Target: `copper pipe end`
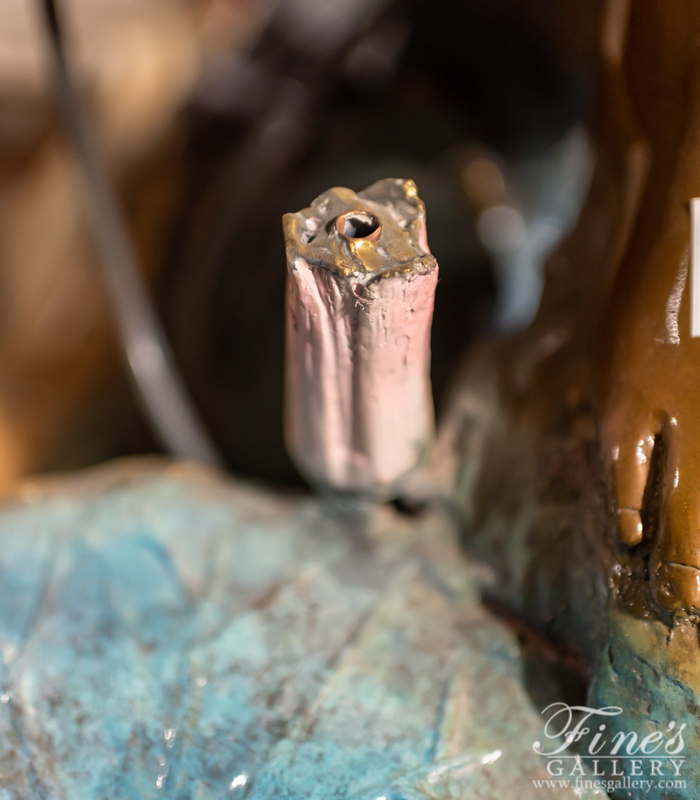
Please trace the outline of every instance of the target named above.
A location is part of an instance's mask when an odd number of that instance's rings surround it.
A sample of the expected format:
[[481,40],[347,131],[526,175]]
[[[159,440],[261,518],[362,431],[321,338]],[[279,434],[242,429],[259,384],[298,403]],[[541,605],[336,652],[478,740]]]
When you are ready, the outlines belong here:
[[438,266],[427,245],[424,206],[412,181],[386,179],[357,194],[346,188],[333,188],[316,199],[309,208],[284,217],[288,264],[287,301],[287,338],[285,427],[288,450],[302,472],[315,484],[339,490],[387,495],[421,460],[435,431],[430,375],[430,334]]
[[336,230],[340,235],[349,240],[375,241],[379,239],[382,229],[381,220],[370,212],[364,210],[352,209],[341,214],[336,218],[335,225]]

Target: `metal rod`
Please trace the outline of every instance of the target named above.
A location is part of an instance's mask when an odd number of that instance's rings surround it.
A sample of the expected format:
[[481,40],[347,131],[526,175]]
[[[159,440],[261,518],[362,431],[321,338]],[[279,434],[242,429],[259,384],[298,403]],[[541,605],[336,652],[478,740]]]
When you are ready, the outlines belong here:
[[122,349],[142,406],[164,448],[175,456],[222,466],[222,460],[204,428],[184,385],[165,335],[146,290],[122,213],[103,158],[81,102],[65,52],[59,17],[54,0],[42,0],[52,47],[61,109],[65,125],[77,154],[85,189],[87,210]]

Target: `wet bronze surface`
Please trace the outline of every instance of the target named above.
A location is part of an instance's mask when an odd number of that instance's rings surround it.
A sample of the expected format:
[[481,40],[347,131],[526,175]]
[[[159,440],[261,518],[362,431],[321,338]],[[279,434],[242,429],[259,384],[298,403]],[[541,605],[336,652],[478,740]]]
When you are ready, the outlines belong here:
[[[455,393],[452,410],[440,433],[442,468],[452,459],[455,471],[453,494],[460,506],[468,532],[466,542],[494,563],[503,595],[509,595],[523,615],[564,636],[581,637],[572,619],[606,613],[588,598],[584,603],[574,595],[596,580],[580,559],[598,559],[609,581],[635,618],[684,619],[700,608],[700,342],[690,338],[688,269],[690,228],[689,200],[700,193],[700,91],[700,6],[687,0],[642,0],[628,4],[610,1],[601,36],[601,96],[593,128],[596,162],[590,191],[576,229],[547,263],[545,289],[538,316],[527,332],[515,338],[484,343],[470,354]],[[562,563],[553,562],[553,547]]]
[[[649,573],[656,601],[674,611],[700,609],[700,425],[698,399],[700,384],[700,340],[690,338],[689,246],[690,232],[689,200],[700,193],[700,133],[698,126],[700,91],[700,6],[690,2],[636,3],[630,22],[625,74],[632,112],[652,155],[646,188],[612,300],[606,311],[601,353],[601,414],[605,456],[611,468],[617,533],[621,542],[633,548],[646,540],[652,545]],[[644,524],[645,504],[650,502],[653,450],[663,442],[666,455],[658,467],[660,513],[654,516],[654,524]]]
[[658,800],[695,799],[700,775],[697,723],[700,695],[698,618],[700,597],[700,341],[690,338],[690,199],[700,195],[700,72],[700,5],[686,0],[641,0],[629,3],[610,0],[602,40],[602,95],[593,134],[597,160],[591,188],[577,227],[547,264],[545,290],[538,316],[528,331],[513,339],[485,342],[470,353],[456,387],[449,415],[440,429],[435,471],[444,476],[463,524],[465,549],[487,562],[494,575],[490,591],[519,618],[580,657],[590,677],[587,705],[623,708],[615,731],[646,730],[652,724],[687,726],[683,789],[655,788],[643,796]]

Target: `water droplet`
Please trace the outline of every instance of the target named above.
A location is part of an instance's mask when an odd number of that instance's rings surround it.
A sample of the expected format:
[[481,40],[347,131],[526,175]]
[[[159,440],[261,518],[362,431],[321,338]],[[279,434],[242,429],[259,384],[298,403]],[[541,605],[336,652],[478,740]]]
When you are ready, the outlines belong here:
[[233,779],[230,785],[230,790],[233,790],[237,788],[245,786],[248,780],[248,775],[245,773],[241,773]]

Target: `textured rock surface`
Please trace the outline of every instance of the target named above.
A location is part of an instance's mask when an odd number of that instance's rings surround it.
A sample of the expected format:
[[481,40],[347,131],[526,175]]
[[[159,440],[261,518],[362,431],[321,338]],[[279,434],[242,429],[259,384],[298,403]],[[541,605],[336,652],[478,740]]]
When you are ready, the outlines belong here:
[[[613,706],[621,709],[620,715],[607,720],[605,754],[610,754],[612,736],[635,734],[636,740],[623,754],[639,755],[642,738],[654,734],[668,735],[685,724],[679,778],[685,785],[669,787],[661,784],[676,769],[665,762],[663,772],[652,774],[649,756],[635,769],[629,757],[614,768],[609,758],[605,775],[611,779],[613,770],[643,769],[641,774],[654,780],[653,787],[619,790],[613,797],[640,800],[698,800],[700,796],[700,659],[697,619],[663,617],[648,588],[649,550],[633,553],[617,545],[609,534],[609,503],[595,421],[589,405],[561,408],[538,385],[510,401],[502,387],[509,385],[494,367],[500,354],[491,350],[483,360],[472,359],[456,395],[436,459],[448,471],[450,455],[456,458],[452,476],[453,503],[463,525],[463,543],[468,554],[493,569],[493,578],[485,592],[525,624],[544,633],[565,657],[573,658],[591,678],[587,704],[594,708]],[[583,752],[597,730],[597,723],[583,740]]]
[[664,772],[673,775],[675,768],[686,786],[670,789],[657,786],[644,793],[622,793],[620,797],[640,797],[650,800],[697,800],[700,796],[700,736],[697,728],[700,715],[700,665],[698,661],[698,631],[696,625],[688,622],[669,628],[658,620],[633,613],[625,604],[615,598],[611,600],[608,617],[609,633],[606,647],[602,650],[590,692],[591,702],[599,707],[614,705],[624,709],[624,714],[613,720],[611,731],[626,733],[636,731],[643,737],[655,731],[675,730],[684,725],[683,737],[684,747],[677,757],[676,767],[666,768]]
[[434,513],[417,522],[382,510],[362,532],[322,516],[315,501],[288,501],[187,467],[131,465],[115,466],[83,478],[24,487],[21,501],[7,505],[0,517],[0,651],[2,655],[0,718],[0,798],[9,798],[276,798],[403,798],[574,798],[572,790],[535,788],[531,781],[548,777],[531,744],[539,737],[541,718],[522,685],[522,664],[515,636],[477,603],[476,571],[455,554],[451,525]]

